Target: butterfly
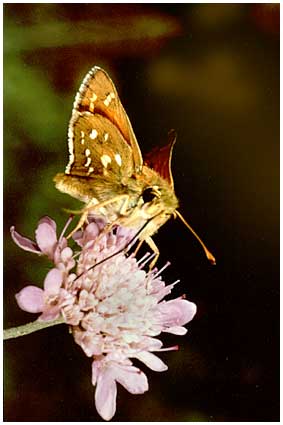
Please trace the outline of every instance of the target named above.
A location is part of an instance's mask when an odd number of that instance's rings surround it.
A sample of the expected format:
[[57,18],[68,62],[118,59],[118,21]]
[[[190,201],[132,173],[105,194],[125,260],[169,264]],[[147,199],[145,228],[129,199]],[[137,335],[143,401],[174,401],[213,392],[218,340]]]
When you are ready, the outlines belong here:
[[87,220],[88,215],[95,214],[103,216],[107,222],[136,229],[139,233],[139,246],[145,241],[156,254],[154,264],[158,257],[160,251],[151,237],[171,216],[178,216],[195,235],[202,245],[209,260],[215,264],[214,258],[177,209],[179,204],[174,191],[174,183],[171,170],[172,149],[176,139],[176,134],[173,130],[169,132],[169,141],[167,145],[161,148],[156,148],[143,159],[140,148],[128,117],[120,100],[114,84],[106,72],[98,66],[94,66],[85,77],[75,98],[72,114],[68,130],[68,138],[69,160],[64,173],[57,174],[54,178],[55,184],[57,189],[85,203],[78,224],[72,233],[84,225]]

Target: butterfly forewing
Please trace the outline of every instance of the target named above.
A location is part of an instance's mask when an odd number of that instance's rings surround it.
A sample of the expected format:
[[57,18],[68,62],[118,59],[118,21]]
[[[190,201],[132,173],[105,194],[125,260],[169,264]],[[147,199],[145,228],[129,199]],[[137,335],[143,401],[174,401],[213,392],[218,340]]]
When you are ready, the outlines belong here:
[[[72,143],[71,137],[73,137],[72,130],[77,113],[82,113],[86,111],[96,116],[107,118],[120,133],[123,137],[124,143],[128,144],[131,149],[133,162],[135,171],[140,172],[142,165],[142,156],[138,144],[128,117],[121,103],[114,85],[107,73],[98,67],[92,68],[83,81],[75,99],[73,114],[70,124],[69,142]],[[115,139],[111,141],[115,144]]]
[[74,116],[72,130],[74,140],[76,141],[73,146],[73,161],[69,168],[69,174],[76,176],[94,178],[98,175],[114,179],[118,182],[132,175],[134,170],[134,166],[132,156],[131,149],[117,128],[106,118],[100,115],[93,115],[87,111]]

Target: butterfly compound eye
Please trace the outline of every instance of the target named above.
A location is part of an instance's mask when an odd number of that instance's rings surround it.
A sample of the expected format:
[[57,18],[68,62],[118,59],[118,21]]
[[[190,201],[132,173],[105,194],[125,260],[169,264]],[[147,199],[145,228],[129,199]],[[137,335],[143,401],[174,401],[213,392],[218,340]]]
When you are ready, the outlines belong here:
[[152,201],[156,198],[156,196],[153,192],[151,187],[148,187],[150,188],[146,188],[143,192],[142,194],[142,198],[144,202],[144,203],[148,203]]

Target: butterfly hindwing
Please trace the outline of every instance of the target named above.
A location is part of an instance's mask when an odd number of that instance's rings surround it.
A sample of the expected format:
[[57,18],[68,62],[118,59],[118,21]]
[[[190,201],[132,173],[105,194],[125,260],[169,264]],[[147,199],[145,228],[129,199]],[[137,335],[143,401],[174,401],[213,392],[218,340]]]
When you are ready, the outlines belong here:
[[168,144],[162,147],[156,147],[150,152],[146,155],[144,159],[145,161],[145,165],[153,169],[165,180],[168,182],[173,191],[174,189],[174,183],[171,169],[171,165],[172,153],[173,147],[176,141],[177,136],[175,131],[171,130],[168,134]]

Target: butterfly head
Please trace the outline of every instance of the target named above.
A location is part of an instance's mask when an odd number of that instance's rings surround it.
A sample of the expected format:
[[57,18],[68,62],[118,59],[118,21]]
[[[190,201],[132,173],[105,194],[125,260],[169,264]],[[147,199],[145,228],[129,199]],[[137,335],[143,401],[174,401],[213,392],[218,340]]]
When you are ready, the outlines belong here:
[[141,210],[146,214],[152,216],[160,214],[166,216],[170,217],[174,212],[178,206],[178,202],[176,197],[174,193],[170,188],[157,185],[152,185],[144,188],[142,193],[140,197],[142,201]]
[[172,188],[159,174],[145,165],[143,168],[142,174],[139,179],[140,194],[136,211],[141,221],[151,219],[150,223],[146,229],[146,233],[149,237],[154,233],[174,214],[176,209],[178,206],[178,201]]

